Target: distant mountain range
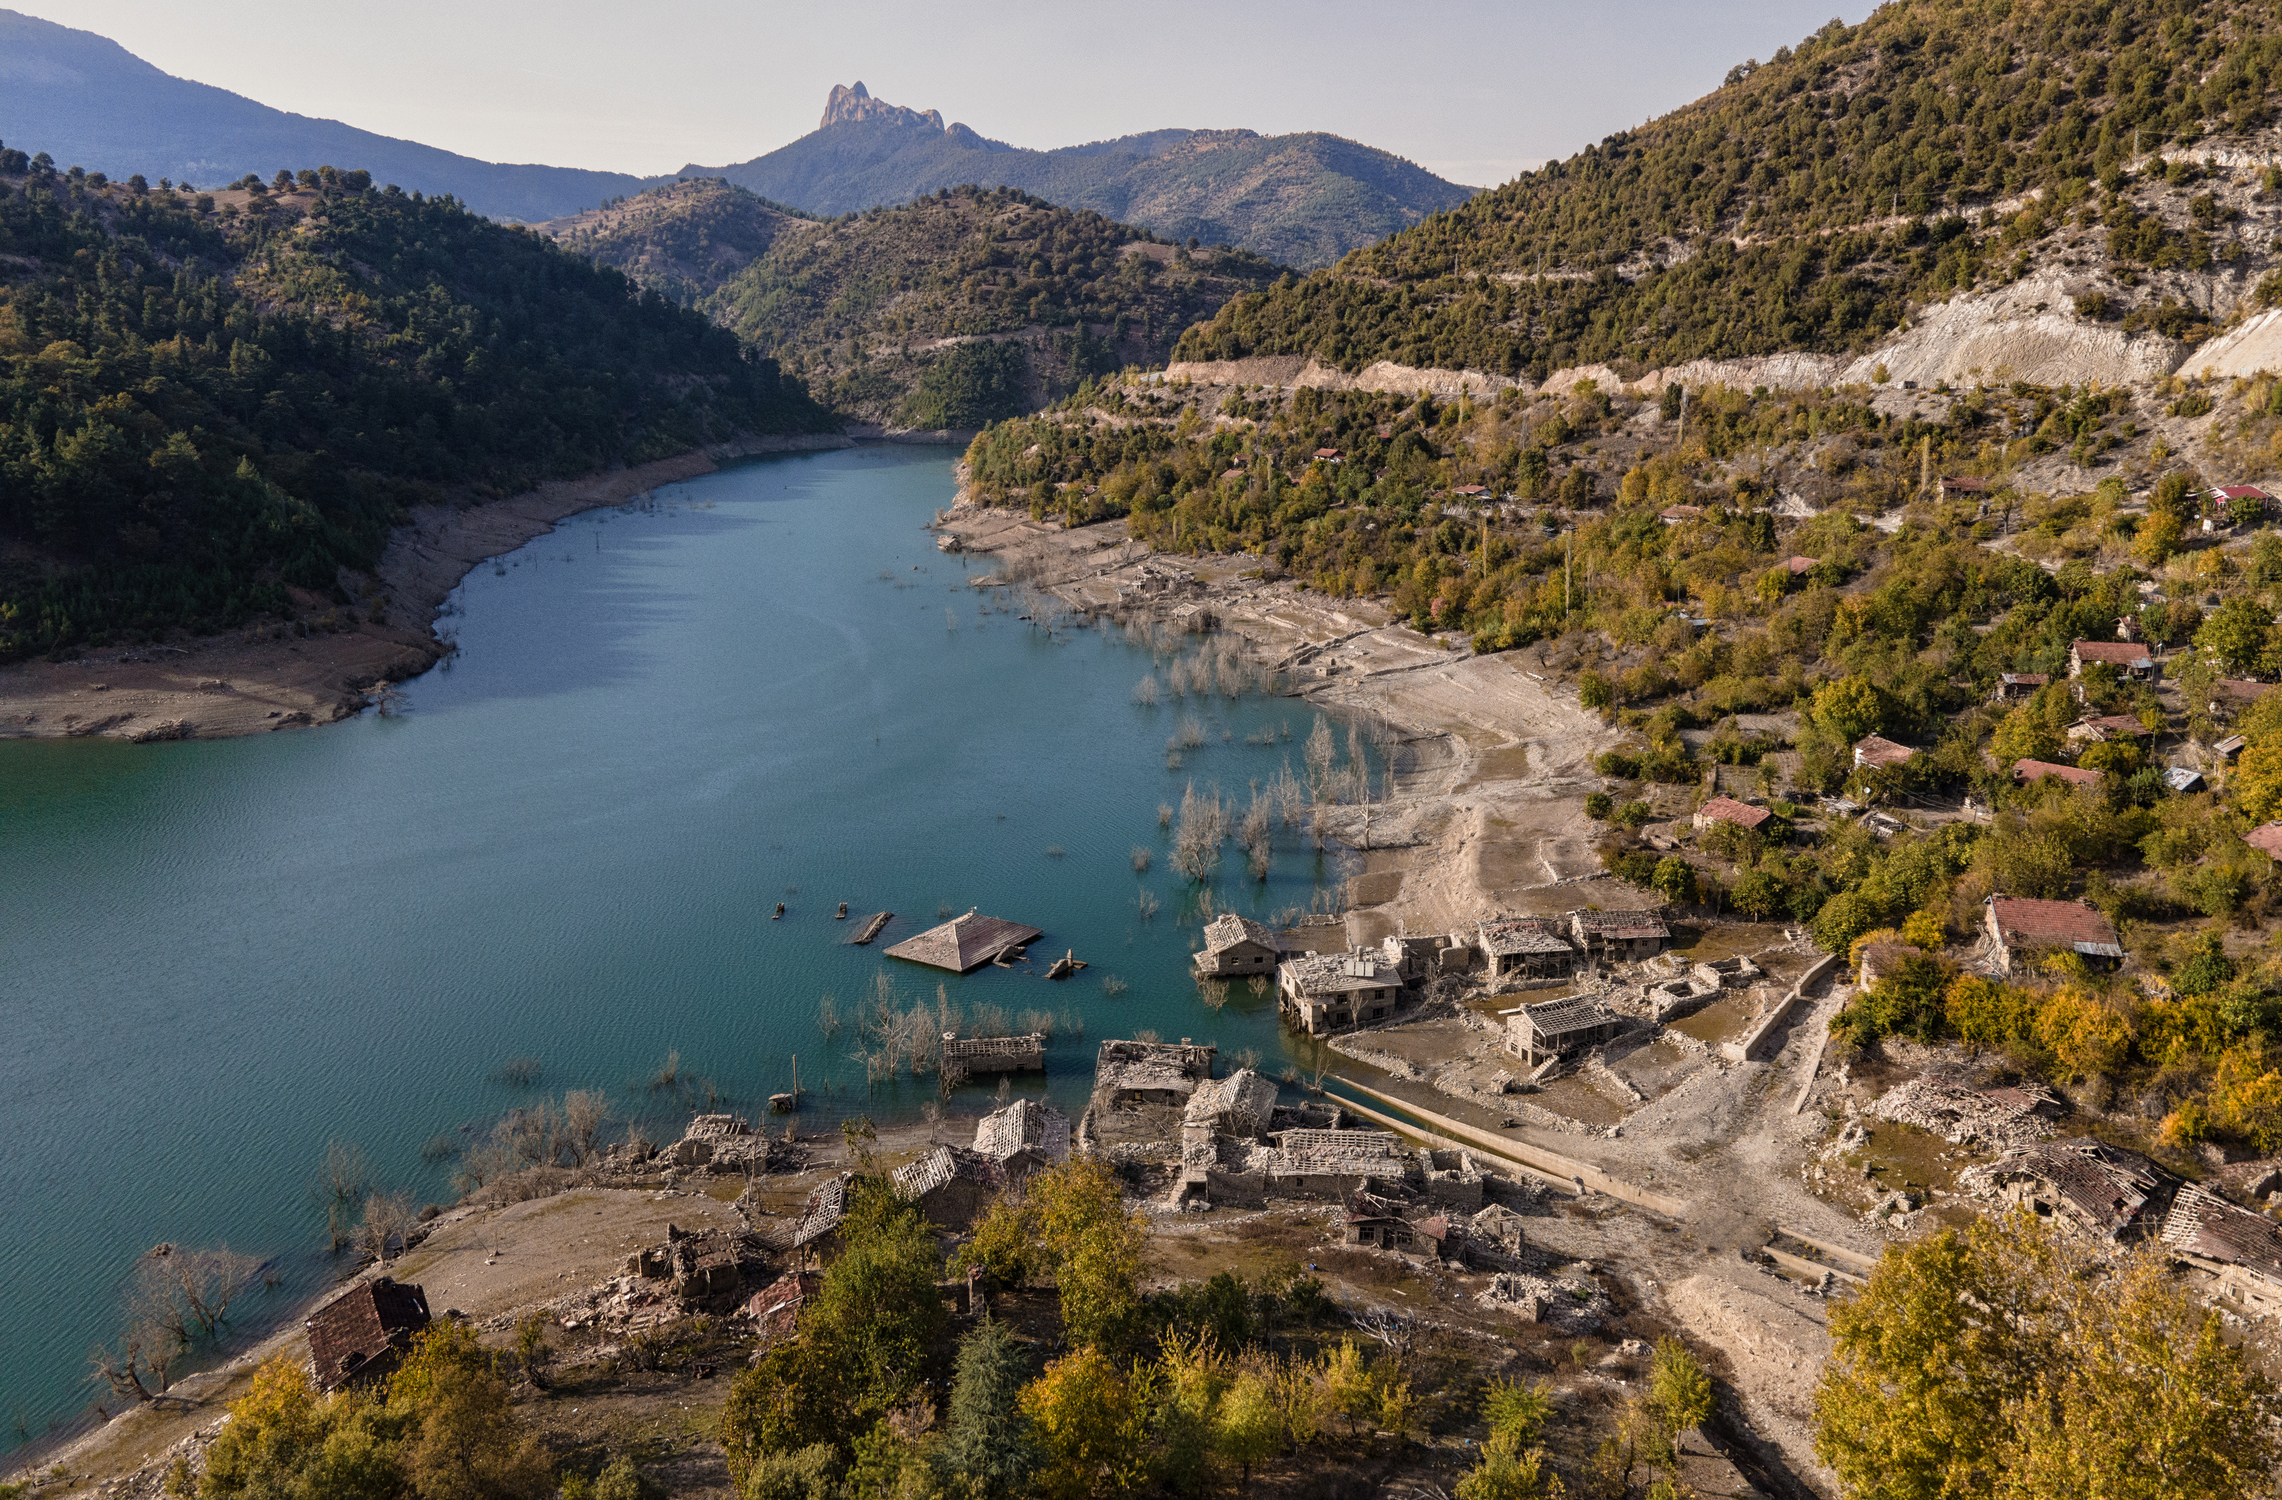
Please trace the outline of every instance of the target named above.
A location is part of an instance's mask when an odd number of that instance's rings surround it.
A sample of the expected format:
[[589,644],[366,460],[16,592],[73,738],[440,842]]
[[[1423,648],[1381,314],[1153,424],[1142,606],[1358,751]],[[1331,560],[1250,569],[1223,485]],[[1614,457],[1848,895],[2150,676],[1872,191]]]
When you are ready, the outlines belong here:
[[482,215],[533,222],[559,217],[661,179],[550,166],[491,163],[326,120],[281,111],[225,90],[168,75],[104,37],[0,9],[0,140],[30,152],[47,151],[61,167],[80,165],[121,177],[134,173],[215,186],[252,174],[329,165],[370,170],[376,181],[456,197]]
[[1451,183],[1389,153],[1321,132],[1262,137],[1255,131],[1170,129],[1048,151],[1022,149],[989,139],[932,111],[917,111],[877,100],[859,83],[834,88],[817,130],[769,154],[729,167],[686,166],[683,174],[718,176],[767,198],[825,215],[902,202],[961,183],[1016,187],[1065,207],[1089,209],[1171,239],[1230,244],[1294,266],[1317,267],[1470,199],[1476,190]]
[[[900,203],[963,184],[1015,187],[1062,206],[1092,210],[1171,240],[1234,245],[1286,264],[1314,268],[1467,201],[1475,193],[1388,153],[1320,132],[1264,137],[1250,130],[1161,130],[1047,152],[1015,148],[941,117],[873,99],[861,83],[835,88],[817,130],[766,155],[729,167],[685,167],[681,176],[716,176],[810,214],[837,215]],[[268,106],[222,89],[171,76],[101,36],[0,9],[0,141],[119,178],[135,173],[213,187],[245,176],[328,165],[369,170],[377,183],[454,196],[479,214],[534,223],[559,219],[671,179],[549,166],[493,163]]]

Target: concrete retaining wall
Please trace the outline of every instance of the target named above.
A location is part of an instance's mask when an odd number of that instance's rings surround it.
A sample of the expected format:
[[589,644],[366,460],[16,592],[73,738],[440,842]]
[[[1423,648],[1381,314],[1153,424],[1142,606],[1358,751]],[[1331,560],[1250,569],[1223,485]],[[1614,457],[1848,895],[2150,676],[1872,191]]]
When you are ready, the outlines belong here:
[[1745,1062],[1750,1060],[1769,1034],[1784,1022],[1812,986],[1829,973],[1844,957],[1840,954],[1827,955],[1810,968],[1784,997],[1739,1039],[1721,1044],[1721,1055],[1730,1062]]

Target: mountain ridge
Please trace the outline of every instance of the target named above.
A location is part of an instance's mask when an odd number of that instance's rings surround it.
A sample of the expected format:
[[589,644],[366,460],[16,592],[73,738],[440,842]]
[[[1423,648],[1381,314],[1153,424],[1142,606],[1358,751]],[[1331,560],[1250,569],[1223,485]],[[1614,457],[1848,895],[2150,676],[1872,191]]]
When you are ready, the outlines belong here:
[[1328,264],[1349,251],[1465,201],[1477,190],[1448,182],[1393,154],[1321,131],[1268,137],[1247,129],[1166,129],[1039,152],[990,140],[962,123],[945,124],[940,111],[911,109],[879,100],[858,84],[834,86],[817,131],[759,157],[723,166],[687,165],[679,175],[719,176],[766,198],[830,216],[906,202],[950,186],[1006,186],[1149,230],[1168,239],[1230,244],[1301,268]]

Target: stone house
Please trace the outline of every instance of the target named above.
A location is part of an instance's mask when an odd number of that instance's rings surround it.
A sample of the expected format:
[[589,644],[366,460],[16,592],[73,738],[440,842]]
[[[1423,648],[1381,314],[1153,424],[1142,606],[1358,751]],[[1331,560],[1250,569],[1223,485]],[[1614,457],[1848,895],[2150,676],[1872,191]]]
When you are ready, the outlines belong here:
[[1199,1083],[1209,1079],[1217,1050],[1216,1046],[1192,1044],[1186,1037],[1178,1044],[1105,1039],[1097,1055],[1095,1097],[1114,1106],[1183,1104]]
[[1252,919],[1231,913],[1216,918],[1203,928],[1204,947],[1191,959],[1198,977],[1227,977],[1269,973],[1278,965],[1280,953],[1270,928]]
[[1478,924],[1477,939],[1490,979],[1562,978],[1575,973],[1580,957],[1577,949],[1562,934],[1560,922],[1549,918],[1523,918]]
[[1507,1027],[1505,1050],[1535,1065],[1577,1049],[1609,1040],[1627,1029],[1628,1021],[1600,1002],[1587,996],[1571,996],[1503,1011]]
[[970,1228],[1007,1184],[1006,1174],[995,1161],[966,1147],[938,1146],[893,1173],[892,1179],[898,1192],[916,1204],[928,1221],[941,1228],[962,1232]]
[[1858,769],[1878,770],[1898,768],[1907,764],[1914,758],[1915,752],[1912,748],[1873,734],[1865,737],[1853,746],[1853,766]]
[[1343,954],[1305,954],[1286,960],[1277,966],[1280,1007],[1312,1036],[1386,1018],[1395,1012],[1405,989],[1399,969],[1378,950],[1359,949]]
[[2195,1183],[2180,1187],[2160,1231],[2160,1240],[2174,1259],[2216,1276],[2222,1289],[2255,1313],[2267,1317],[2282,1313],[2282,1226],[2260,1214],[2238,1207]]
[[1422,1179],[1425,1202],[1433,1208],[1474,1213],[1483,1206],[1483,1174],[1472,1153],[1462,1150],[1439,1150],[1421,1147],[1416,1154]]
[[1771,810],[1752,806],[1722,794],[1708,800],[1693,814],[1692,825],[1699,832],[1707,830],[1720,823],[1727,823],[1748,831],[1756,831],[1773,816]]
[[2154,1231],[2179,1180],[2141,1155],[2086,1136],[2007,1149],[1997,1160],[1961,1173],[1960,1185],[2032,1211],[2099,1240],[2118,1243]]
[[1184,1111],[1182,1127],[1182,1154],[1184,1162],[1198,1154],[1208,1154],[1220,1138],[1253,1141],[1264,1139],[1276,1105],[1277,1085],[1246,1067],[1222,1079],[1204,1082],[1192,1093]]
[[2131,642],[2104,642],[2076,640],[2071,645],[2069,678],[2079,678],[2086,667],[2093,664],[2105,664],[2113,667],[2120,676],[2133,679],[2152,679],[2156,674],[2156,665],[2152,652],[2143,644]]
[[2103,779],[2103,773],[2099,771],[2023,757],[2013,764],[2012,771],[2015,781],[2026,784],[2055,777],[2077,787],[2097,786]]
[[305,1324],[315,1382],[325,1392],[394,1372],[419,1331],[432,1321],[422,1288],[381,1276],[355,1285],[325,1305]]
[[1067,1160],[1070,1154],[1071,1128],[1068,1117],[1052,1105],[1028,1099],[1018,1099],[978,1120],[972,1149],[1006,1169],[1011,1179]]
[[1374,1248],[1408,1250],[1415,1248],[1417,1239],[1412,1223],[1401,1215],[1398,1205],[1366,1193],[1356,1193],[1350,1202],[1346,1216],[1343,1243]]
[[2095,967],[2114,968],[2121,964],[2124,955],[2117,932],[2104,915],[2083,901],[2059,901],[1991,896],[1986,902],[1985,927],[1998,968],[2008,976],[2023,957],[2041,951],[2074,951]]
[[1992,694],[1993,701],[2001,703],[2024,699],[2049,683],[2049,675],[2038,673],[2002,673]]
[[1588,960],[1607,963],[1644,960],[1662,952],[1671,935],[1663,918],[1653,911],[1578,911],[1570,915],[1571,937]]

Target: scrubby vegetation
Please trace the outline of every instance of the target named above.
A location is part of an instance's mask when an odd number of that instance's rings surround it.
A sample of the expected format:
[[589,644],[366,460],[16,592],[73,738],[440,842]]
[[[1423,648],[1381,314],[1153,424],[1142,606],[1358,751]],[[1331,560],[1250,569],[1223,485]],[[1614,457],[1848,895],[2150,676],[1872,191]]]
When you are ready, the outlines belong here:
[[0,659],[287,616],[303,601],[331,606],[340,568],[370,568],[391,526],[410,504],[510,492],[541,480],[661,457],[744,432],[815,430],[828,420],[799,387],[725,333],[528,232],[482,221],[453,201],[375,188],[363,172],[312,171],[205,195],[66,174],[12,150],[0,151],[0,252],[11,259],[0,310]]
[[727,327],[807,378],[821,397],[850,414],[926,427],[977,426],[1028,411],[1094,375],[1163,359],[1182,330],[1238,293],[1267,286],[1282,269],[1248,252],[1176,246],[1094,212],[1056,207],[1017,190],[964,187],[778,234],[767,248],[704,303]]
[[[2064,225],[2100,233],[2128,288],[2148,269],[2202,269],[2266,252],[2188,196],[2199,167],[2163,158],[2266,123],[2282,49],[2265,12],[2248,4],[2115,6],[2090,0],[2025,8],[1997,0],[1918,0],[1882,6],[1857,27],[1835,21],[1763,65],[1747,61],[1709,96],[1430,218],[1311,277],[1237,300],[1183,338],[1177,357],[1194,360],[1305,352],[1353,371],[1374,360],[1536,377],[1589,360],[1651,365],[1797,350],[1854,350],[1903,321],[1911,304],[2017,278]],[[2176,337],[2208,325],[2185,301],[2148,299],[2139,320]]]

